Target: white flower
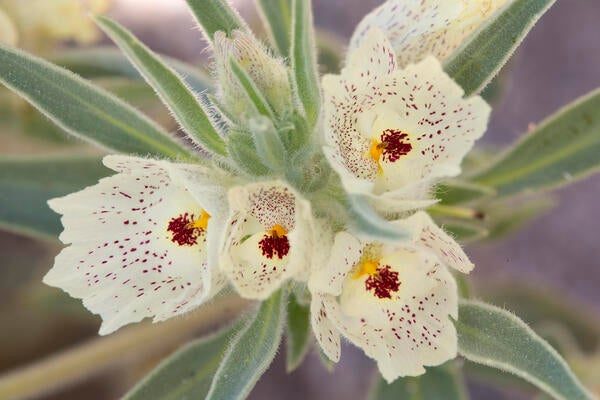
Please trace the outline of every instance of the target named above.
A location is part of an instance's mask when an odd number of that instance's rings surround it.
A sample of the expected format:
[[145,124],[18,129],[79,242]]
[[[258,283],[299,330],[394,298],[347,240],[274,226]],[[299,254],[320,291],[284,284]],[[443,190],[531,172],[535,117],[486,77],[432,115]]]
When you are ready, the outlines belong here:
[[[456,284],[448,266],[463,272],[469,272],[473,267],[458,244],[439,228],[435,224],[425,212],[418,212],[407,219],[395,222],[411,233],[411,240],[404,243],[386,244],[358,239],[349,233],[343,232],[337,234],[326,265],[314,265],[309,282],[309,288],[312,294],[311,311],[313,329],[318,342],[327,356],[335,362],[340,359],[340,334],[364,350],[367,355],[375,359],[384,378],[390,382],[401,376],[415,376],[425,372],[424,366],[438,365],[457,355],[457,336],[454,326],[448,317],[457,318],[458,310]],[[320,239],[319,244],[325,247],[327,243]]]
[[312,238],[311,205],[281,181],[255,183],[232,188],[229,192],[230,215],[226,230],[224,245],[221,254],[220,265],[242,297],[254,299],[266,299],[288,279],[294,277],[300,280],[308,274]]
[[339,75],[328,75],[323,78],[325,105],[325,153],[333,167],[341,177],[343,185],[348,192],[368,195],[377,200],[376,207],[392,212],[428,205],[432,201],[426,201],[428,189],[437,178],[459,175],[462,158],[486,129],[490,108],[480,97],[463,98],[464,91],[445,73],[437,60],[431,57],[401,70],[397,68],[396,56],[383,32],[372,28],[359,48],[354,50],[347,65]]
[[43,279],[46,284],[61,288],[74,297],[81,298],[88,309],[103,318],[100,334],[108,334],[129,323],[140,321],[146,317],[154,317],[154,321],[161,321],[195,308],[221,289],[225,281],[224,276],[217,269],[218,246],[227,209],[225,191],[213,183],[215,173],[197,165],[176,164],[127,156],[106,156],[104,165],[120,173],[103,179],[97,184],[61,198],[53,199],[48,202],[52,209],[61,214],[64,230],[60,236],[61,241],[70,245],[57,256],[53,267]]
[[349,49],[350,53],[362,45],[371,29],[376,28],[382,29],[390,41],[399,65],[403,66],[420,61],[430,54],[443,61],[451,55],[475,29],[507,2],[507,0],[425,0],[421,1],[407,0],[389,0],[367,15],[363,19],[357,26],[351,39]]

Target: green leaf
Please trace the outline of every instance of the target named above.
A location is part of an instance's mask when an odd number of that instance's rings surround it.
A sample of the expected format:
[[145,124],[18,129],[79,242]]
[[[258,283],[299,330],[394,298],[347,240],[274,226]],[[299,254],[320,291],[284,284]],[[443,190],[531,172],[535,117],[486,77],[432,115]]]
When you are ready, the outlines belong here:
[[284,57],[288,57],[291,40],[292,10],[292,0],[257,0],[259,10],[266,26],[268,26],[272,40],[280,54]]
[[447,232],[456,240],[462,244],[486,238],[489,234],[488,230],[481,226],[475,224],[457,220],[449,221],[445,220],[447,221],[441,222],[443,229]]
[[203,30],[206,36],[211,42],[214,38],[214,33],[218,31],[224,31],[228,36],[232,31],[237,29],[242,30],[247,30],[247,26],[236,11],[230,7],[227,0],[186,0],[189,6]]
[[231,158],[241,170],[251,176],[262,176],[269,173],[269,169],[262,163],[261,159],[257,154],[252,136],[249,132],[243,132],[231,131],[228,136],[228,153]]
[[472,178],[474,182],[495,188],[500,196],[506,196],[541,191],[565,185],[589,175],[600,170],[600,97],[600,90],[597,90],[564,108],[546,120],[533,132],[528,134],[495,163]]
[[493,15],[446,61],[445,70],[465,91],[467,95],[478,93],[494,78],[542,15],[548,10],[555,0],[513,0]]
[[277,171],[282,171],[285,167],[287,159],[287,153],[282,141],[271,120],[263,116],[258,116],[249,120],[248,125],[253,139],[254,147],[262,163],[267,166],[272,170]]
[[571,400],[586,399],[592,399],[591,395],[580,383],[561,356],[523,322],[511,313],[493,306],[474,301],[462,301],[459,308],[459,319],[455,323],[458,334],[459,353],[470,361],[497,368],[514,374],[532,383],[557,399]]
[[255,318],[251,318],[246,326],[232,341],[216,373],[206,400],[239,399],[245,399],[260,377],[272,362],[280,343],[283,330],[285,304],[286,298],[279,290],[267,300],[263,301]]
[[407,236],[405,230],[397,226],[382,218],[371,206],[367,197],[362,195],[348,195],[347,204],[354,230],[355,229],[372,237],[380,239],[384,241],[395,240],[404,240]]
[[[132,65],[128,58],[124,56],[122,52],[113,47],[92,47],[88,48],[74,48],[65,50],[52,55],[49,60],[55,64],[62,66],[79,75],[87,79],[103,77],[118,77],[134,79],[138,79],[142,78],[141,74]],[[210,89],[212,85],[210,77],[200,69],[194,66],[178,60],[163,55],[159,56],[180,75],[191,87],[194,91],[199,92]]]
[[221,155],[226,155],[225,143],[213,125],[210,118],[194,94],[188,87],[183,79],[173,70],[161,61],[159,57],[150,50],[124,28],[114,21],[104,17],[97,17],[96,21],[102,29],[124,52],[173,113],[180,124],[190,137],[209,150]]
[[233,57],[230,61],[231,68],[238,82],[244,90],[247,96],[247,100],[252,104],[256,112],[270,118],[272,120],[276,119],[272,108],[264,96],[248,74]]
[[438,184],[435,189],[434,197],[440,200],[440,204],[451,205],[467,203],[486,197],[493,196],[496,191],[492,188],[467,182],[459,181],[448,181]]
[[293,0],[292,27],[291,64],[292,65],[295,88],[303,106],[306,117],[311,127],[314,127],[319,116],[321,99],[320,94],[319,78],[316,61],[316,51],[313,22],[312,17],[312,1],[308,0]]
[[4,158],[0,159],[0,227],[9,230],[30,235],[55,238],[62,229],[59,216],[50,209],[46,203],[48,199],[65,195],[82,189],[87,186],[95,184],[101,178],[108,175],[111,171],[103,166],[100,158],[88,156],[67,158],[51,157],[34,157]]
[[288,373],[294,371],[303,361],[308,351],[311,337],[310,312],[309,306],[301,305],[297,300],[295,295],[290,295],[289,301],[287,306],[286,353],[287,358],[286,367]]
[[0,44],[0,82],[23,97],[44,114],[69,133],[111,150],[119,152],[166,157],[174,157],[189,156],[190,152],[173,139],[157,125],[138,111],[102,89],[94,86],[70,72],[18,50]]
[[168,400],[191,399],[204,399],[208,392],[213,378],[219,366],[220,361],[230,342],[239,327],[239,323],[210,336],[190,342],[163,361],[141,381],[124,396],[122,400]]
[[400,378],[390,384],[386,383],[383,379],[379,377],[372,388],[369,397],[370,400],[464,400],[468,399],[467,391],[465,385],[464,380],[454,362],[452,360],[444,365],[428,368],[425,374],[418,377]]

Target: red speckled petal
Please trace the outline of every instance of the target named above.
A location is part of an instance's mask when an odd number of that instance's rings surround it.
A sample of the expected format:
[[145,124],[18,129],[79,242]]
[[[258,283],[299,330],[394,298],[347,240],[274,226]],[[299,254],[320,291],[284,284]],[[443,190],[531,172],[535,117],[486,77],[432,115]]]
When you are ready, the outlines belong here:
[[369,31],[373,28],[378,28],[384,31],[396,52],[399,65],[403,66],[419,61],[430,54],[441,60],[445,60],[475,29],[504,4],[507,0],[463,0],[459,1],[437,0],[411,1],[401,0],[389,0],[364,17],[355,30],[350,42],[349,50],[350,54],[364,42]]
[[[323,295],[319,293],[313,293],[311,301],[311,324],[316,339],[325,354],[331,361],[338,362],[341,354],[340,337],[338,329],[332,321],[332,317],[339,314],[337,302],[333,296],[327,295]],[[331,311],[331,315],[327,314]]]
[[416,213],[407,219],[395,222],[397,224],[403,227],[412,233],[414,244],[417,246],[423,247],[435,253],[440,260],[446,265],[455,269],[463,273],[468,273],[473,270],[474,266],[457,242],[440,228],[435,223],[426,212],[421,211]]
[[163,162],[123,156],[109,158],[107,164],[123,172],[101,180],[98,184],[67,196],[49,201],[50,206],[56,211],[63,214],[62,221],[65,228],[60,238],[64,243],[73,243],[57,256],[53,267],[44,278],[44,283],[61,288],[76,298],[82,298],[85,306],[103,318],[100,334],[108,334],[126,324],[154,316],[159,321],[185,312],[187,303],[199,304],[214,292],[210,282],[219,282],[212,274],[213,265],[209,268],[206,264],[208,250],[206,245],[207,237],[212,235],[209,222],[208,231],[196,231],[185,241],[175,241],[174,232],[169,231],[170,222],[185,215],[200,217],[204,209],[185,188],[174,182]]
[[[231,209],[229,220],[226,225],[225,240],[221,255],[220,264],[222,269],[243,298],[264,299],[280,287],[284,281],[292,277],[298,277],[306,274],[304,270],[308,269],[310,256],[310,244],[312,240],[312,229],[310,205],[290,188],[279,181],[252,184],[232,188],[229,192],[229,202]],[[276,225],[285,229],[286,233],[280,237],[272,237],[270,232]]]
[[[348,67],[338,76],[326,76],[323,80],[325,103],[325,153],[333,168],[339,173],[345,188],[350,192],[388,197],[384,200],[388,206],[397,200],[406,203],[392,208],[407,208],[407,201],[427,199],[429,186],[438,178],[458,175],[463,156],[472,148],[473,144],[485,131],[490,112],[489,106],[479,97],[464,99],[462,89],[449,78],[436,59],[429,57],[419,63],[378,75],[362,90],[356,89],[360,83],[351,82],[353,75],[346,72]],[[369,51],[374,48],[373,41],[382,40],[381,31],[373,30],[369,34],[365,44],[356,50],[357,56],[351,60],[368,57]]]

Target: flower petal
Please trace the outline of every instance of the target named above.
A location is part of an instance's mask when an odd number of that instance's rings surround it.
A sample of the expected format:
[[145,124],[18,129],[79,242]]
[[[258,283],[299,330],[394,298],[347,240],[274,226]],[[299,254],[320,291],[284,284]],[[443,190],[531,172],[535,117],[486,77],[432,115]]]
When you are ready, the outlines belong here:
[[[406,200],[424,200],[428,197],[430,185],[438,178],[458,175],[462,159],[485,130],[490,112],[489,106],[479,97],[463,99],[463,90],[448,77],[437,60],[430,57],[415,65],[410,65],[402,70],[391,70],[372,79],[364,90],[357,89],[363,82],[364,78],[348,73],[353,67],[349,65],[340,76],[326,76],[323,82],[325,101],[325,153],[331,165],[339,174],[346,190],[353,193],[370,194],[377,196],[388,196],[387,203]],[[355,51],[359,55],[368,49],[379,49],[372,41],[383,40],[381,33],[375,28],[369,33],[366,44]],[[385,40],[379,55],[384,58]]]
[[404,66],[419,61],[430,54],[441,60],[445,60],[474,30],[499,8],[505,4],[507,0],[465,0],[459,1],[437,0],[412,1],[400,0],[388,0],[382,5],[364,17],[355,30],[350,42],[349,55],[366,41],[367,34],[371,29],[376,27],[384,31],[397,54],[397,59],[400,66]]
[[413,240],[416,245],[424,247],[434,252],[443,263],[463,273],[468,273],[473,270],[474,266],[457,242],[440,228],[436,224],[426,212],[420,211],[401,221],[394,222],[403,227],[412,233]]
[[[311,323],[314,335],[326,356],[332,361],[338,362],[341,354],[340,335],[337,328],[333,323],[331,317],[340,313],[337,311],[338,305],[334,298],[328,295],[322,295],[314,292],[311,301]],[[328,316],[328,310],[332,310],[332,314]]]
[[207,264],[208,254],[217,250],[207,248],[206,242],[215,234],[211,230],[214,218],[205,229],[189,229],[187,223],[202,215],[205,210],[186,188],[176,183],[167,170],[165,162],[120,156],[106,158],[107,165],[123,171],[79,192],[49,201],[49,205],[56,211],[63,214],[62,221],[65,228],[60,238],[65,243],[73,243],[56,257],[55,265],[44,278],[44,283],[61,288],[74,297],[82,298],[85,306],[93,312],[101,315],[103,322],[100,333],[108,334],[126,324],[139,321],[146,317],[156,316],[155,320],[161,320],[188,311],[182,306],[189,303],[199,304],[215,291],[210,282],[218,283],[218,275],[212,276],[215,265]]
[[[365,290],[364,280],[349,276],[350,285],[346,284],[340,300],[339,315],[334,315],[336,308],[328,308],[326,311],[343,335],[356,345],[362,348],[366,354],[375,359],[384,378],[390,382],[401,376],[410,376],[419,375],[425,372],[424,366],[438,365],[457,355],[457,339],[454,326],[447,316],[456,317],[458,306],[457,302],[456,285],[452,276],[431,254],[422,252],[408,258],[404,252],[400,258],[400,263],[392,262],[391,269],[397,271],[400,281],[399,291],[392,294],[390,299],[378,298],[370,291]],[[389,262],[394,257],[383,258],[382,262]]]
[[237,290],[243,297],[255,299],[264,299],[280,287],[283,282],[292,277],[305,275],[304,271],[310,264],[310,247],[313,232],[310,204],[282,182],[275,181],[251,184],[232,188],[229,192],[229,202],[231,209],[229,220],[226,225],[225,240],[221,253],[221,267]]
[[320,252],[328,255],[328,262],[321,265],[313,265],[313,267],[309,281],[309,287],[312,293],[324,293],[336,296],[341,294],[343,284],[348,273],[359,261],[362,255],[363,244],[354,236],[346,232],[339,232],[335,237],[334,244],[328,243],[329,249],[325,250],[325,245],[321,240],[320,242],[323,247]]

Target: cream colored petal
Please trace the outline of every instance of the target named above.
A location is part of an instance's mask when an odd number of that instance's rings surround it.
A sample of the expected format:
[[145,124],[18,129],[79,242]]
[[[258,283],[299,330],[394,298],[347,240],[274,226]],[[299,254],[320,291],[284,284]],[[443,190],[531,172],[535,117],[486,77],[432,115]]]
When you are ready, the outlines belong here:
[[474,266],[457,242],[441,229],[435,223],[426,212],[421,211],[416,213],[407,219],[395,222],[397,224],[412,232],[414,244],[425,248],[435,253],[440,260],[446,265],[464,273],[468,273],[473,270]]
[[420,61],[426,56],[430,54],[443,61],[457,48],[463,43],[466,38],[488,18],[507,2],[504,0],[426,0],[422,1],[388,0],[382,5],[364,17],[355,30],[350,42],[349,55],[366,40],[369,31],[375,27],[383,30],[389,39],[397,55],[398,65],[403,66]]
[[[312,227],[310,205],[283,182],[276,181],[251,184],[232,188],[229,192],[230,216],[226,226],[224,245],[221,252],[220,263],[222,269],[239,293],[244,297],[254,299],[264,299],[280,287],[287,279],[306,276],[311,260]],[[277,236],[271,234],[274,229],[281,231]]]
[[212,287],[214,280],[212,272],[216,265],[208,264],[209,254],[216,252],[217,248],[208,248],[207,244],[217,232],[212,232],[210,224],[206,230],[190,230],[185,226],[201,216],[204,210],[187,189],[172,180],[161,162],[123,156],[122,163],[128,161],[129,168],[123,168],[123,172],[101,180],[98,184],[67,196],[49,201],[50,206],[62,215],[64,230],[60,237],[64,243],[73,243],[56,257],[55,265],[44,278],[44,283],[61,288],[74,297],[83,299],[84,305],[103,319],[100,334],[108,334],[126,324],[150,317],[160,320],[181,314],[189,309],[186,304],[199,305],[214,293],[218,286]]
[[337,328],[332,321],[336,320],[336,314],[339,314],[338,307],[336,300],[331,296],[318,293],[313,293],[311,301],[311,324],[316,339],[325,354],[331,361],[338,362],[341,354],[340,335]]

